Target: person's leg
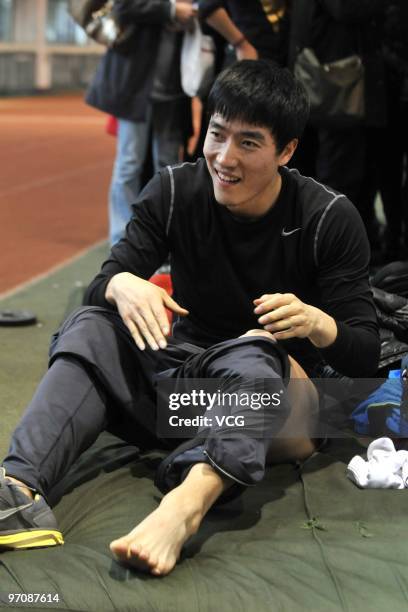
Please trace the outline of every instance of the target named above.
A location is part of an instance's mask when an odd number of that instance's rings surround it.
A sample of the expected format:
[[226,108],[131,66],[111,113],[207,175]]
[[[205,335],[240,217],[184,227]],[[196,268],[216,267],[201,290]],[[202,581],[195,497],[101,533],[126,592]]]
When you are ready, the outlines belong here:
[[153,163],[155,172],[168,165],[173,165],[180,162],[180,152],[182,144],[178,139],[167,137],[160,133],[153,131],[152,151]]
[[[56,522],[44,499],[56,484],[67,472],[75,460],[96,438],[103,429],[120,429],[119,425],[124,420],[130,423],[133,430],[127,433],[135,443],[148,443],[155,438],[154,401],[149,381],[156,368],[163,369],[172,363],[171,351],[139,351],[126,327],[117,313],[97,307],[80,308],[63,325],[53,346],[50,366],[12,437],[9,451],[0,472],[0,548],[18,548],[61,543],[62,537],[50,543],[50,536],[55,534]],[[26,486],[38,493],[33,502],[31,491]],[[13,477],[12,486],[8,476]]]
[[186,122],[190,121],[190,108],[186,106],[187,99],[178,100],[170,100],[166,102],[153,101],[152,106],[152,159],[155,172],[169,165],[178,164],[182,158],[182,148],[184,144],[185,135],[188,131],[185,125]]
[[[263,479],[268,449],[276,440],[293,409],[291,402],[293,393],[286,389],[291,375],[291,369],[287,354],[274,340],[271,334],[262,330],[251,330],[248,334],[236,339],[217,344],[204,351],[179,369],[177,382],[171,392],[188,393],[196,386],[193,379],[212,379],[211,387],[206,389],[215,399],[209,414],[211,418],[200,427],[194,439],[185,443],[164,460],[157,473],[156,484],[163,493],[178,485],[191,462],[206,461],[236,483],[235,491],[240,486],[253,486]],[[309,381],[298,398],[305,406],[305,415],[309,404],[307,398],[313,386]],[[302,437],[305,429],[292,430],[292,436]],[[264,403],[259,404],[261,396]],[[296,386],[303,386],[298,381]]]
[[[289,356],[290,378],[287,388],[288,400],[290,407],[290,412],[288,417],[280,431],[278,436],[274,437],[268,447],[266,458],[267,463],[280,463],[288,461],[303,461],[316,450],[316,434],[319,415],[319,398],[317,390],[313,383],[308,377],[305,371],[293,357]],[[264,336],[269,337],[273,335],[263,330],[256,329],[248,331],[244,336]]]
[[[182,453],[177,458],[177,450],[170,455],[174,462],[163,462],[164,472],[170,473],[178,460],[179,484],[169,491],[162,500],[160,506],[128,534],[112,542],[110,548],[118,560],[157,575],[169,574],[176,563],[183,545],[190,536],[197,531],[205,514],[225,490],[238,481],[242,485],[236,474],[253,484],[262,479],[266,462],[304,459],[314,452],[315,446],[312,437],[318,401],[317,392],[300,366],[291,358],[290,363],[290,379],[287,390],[291,404],[289,414],[283,406],[262,423],[264,438],[253,438],[242,433],[213,430],[206,442],[206,456],[201,452],[202,459],[188,466],[192,454]],[[280,366],[281,356],[276,357],[270,333],[259,330],[252,330],[249,335],[266,337],[269,342],[251,342],[250,338],[216,345],[189,361],[188,367],[182,368],[183,374],[194,377],[211,375],[235,380],[234,388],[238,389],[242,383],[245,387],[249,375],[253,377],[252,384],[256,378],[270,377],[266,385],[269,391],[282,385],[287,372]],[[203,460],[212,455],[211,465]],[[277,436],[271,437],[274,430]]]
[[408,121],[401,102],[401,79],[390,71],[386,80],[387,103],[388,111],[388,119],[386,127],[377,130],[379,136],[371,148],[377,161],[377,172],[379,179],[379,187],[386,221],[384,263],[399,259],[403,225],[403,190],[404,168],[404,153],[406,145],[406,137]]
[[95,439],[102,430],[116,428],[117,421],[133,418],[135,429],[140,429],[143,434],[155,436],[154,414],[151,409],[155,399],[148,380],[156,371],[167,368],[171,362],[173,346],[164,351],[140,351],[118,313],[98,307],[82,307],[71,315],[62,326],[52,347],[50,365],[20,423],[13,434],[9,453],[3,464],[8,473],[45,495],[66,472],[72,463]]
[[229,484],[212,467],[205,463],[195,463],[182,483],[163,497],[158,508],[150,514],[127,535],[111,542],[110,547],[112,552],[117,559],[138,569],[150,571],[153,575],[164,575],[169,573],[174,567],[179,557],[182,547],[188,538],[196,533],[205,515],[218,498]]
[[97,384],[89,369],[75,357],[61,356],[55,360],[43,378],[12,436],[8,453],[2,464],[6,471],[7,477],[11,476],[26,484],[46,497],[55,484],[59,482],[80,454],[94,442],[99,434],[107,427],[107,405],[102,386]]
[[131,205],[135,202],[141,189],[141,178],[148,149],[150,122],[148,117],[144,122],[135,122],[122,119],[118,119],[117,143],[117,150],[112,177],[109,196],[110,244],[114,244],[123,237],[126,226],[132,215]]
[[[366,159],[365,134],[364,128],[356,127],[351,129],[321,128],[317,129],[318,141],[316,168],[316,178],[323,183],[343,193],[359,208],[358,197],[360,193],[361,185],[364,176]],[[365,211],[360,211],[364,219]]]
[[0,483],[0,508],[2,512],[0,519],[0,548],[28,548],[36,546],[50,546],[63,543],[55,518],[45,500],[53,485],[59,481],[82,451],[86,449],[106,426],[106,403],[83,365],[74,358],[66,356],[57,359],[46,373],[12,437],[9,450],[1,469],[4,477]]
[[269,447],[267,455],[267,463],[280,463],[288,461],[302,461],[309,457],[316,449],[316,437],[319,408],[319,398],[316,388],[303,369],[293,358],[289,357],[291,372],[287,390],[291,407],[290,415],[278,435]]
[[366,147],[366,155],[363,175],[361,180],[359,192],[353,202],[357,207],[364,222],[371,249],[371,263],[374,265],[381,260],[381,230],[380,225],[375,213],[375,201],[379,186],[382,169],[382,160],[383,150],[381,144],[381,136],[382,130],[379,128],[368,127],[365,129]]

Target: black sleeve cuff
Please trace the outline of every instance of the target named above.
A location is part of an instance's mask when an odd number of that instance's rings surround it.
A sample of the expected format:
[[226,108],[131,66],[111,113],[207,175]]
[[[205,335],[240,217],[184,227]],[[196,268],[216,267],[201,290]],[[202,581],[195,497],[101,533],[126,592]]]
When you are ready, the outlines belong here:
[[380,353],[380,340],[378,334],[365,329],[354,328],[342,322],[336,321],[338,330],[336,340],[329,346],[320,350],[320,352],[327,363],[343,375],[353,377],[369,377],[374,376],[378,368],[379,357]]
[[100,306],[112,310],[116,310],[116,307],[107,301],[105,297],[106,289],[107,286],[112,277],[109,277],[105,279],[97,283],[97,284],[93,282],[86,290],[83,299],[83,305]]

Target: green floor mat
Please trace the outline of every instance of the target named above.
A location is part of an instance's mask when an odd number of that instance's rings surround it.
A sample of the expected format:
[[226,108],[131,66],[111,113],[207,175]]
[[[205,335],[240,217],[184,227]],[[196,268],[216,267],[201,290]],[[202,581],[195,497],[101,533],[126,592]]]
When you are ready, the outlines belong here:
[[[54,492],[55,511],[66,542],[64,546],[50,549],[0,553],[0,606],[6,606],[9,593],[41,593],[59,597],[47,606],[32,603],[12,609],[142,612],[356,612],[405,612],[408,608],[408,497],[404,490],[360,490],[345,477],[345,466],[354,454],[363,454],[366,448],[354,439],[336,440],[301,466],[287,464],[270,468],[264,481],[235,501],[210,511],[198,533],[188,542],[174,571],[166,578],[157,578],[123,567],[112,559],[108,546],[110,540],[127,532],[156,507],[161,497],[153,483],[154,472],[163,454],[157,450],[142,454],[135,448],[107,434],[102,434],[95,445],[84,454]],[[0,453],[4,455],[10,434],[46,367],[49,338],[67,312],[79,304],[84,287],[97,271],[107,252],[105,245],[94,249],[67,267],[0,303],[0,309],[31,309],[38,315],[38,326],[22,328],[1,328],[0,394],[2,425],[0,432]]]
[[3,456],[7,448],[9,435],[30,398],[47,365],[47,354],[50,337],[70,309],[74,309],[81,303],[83,290],[99,270],[101,264],[108,254],[108,244],[99,245],[64,268],[0,301],[0,310],[29,310],[37,314],[38,325],[23,327],[0,327],[0,403],[2,418],[2,425],[0,429],[0,455]]

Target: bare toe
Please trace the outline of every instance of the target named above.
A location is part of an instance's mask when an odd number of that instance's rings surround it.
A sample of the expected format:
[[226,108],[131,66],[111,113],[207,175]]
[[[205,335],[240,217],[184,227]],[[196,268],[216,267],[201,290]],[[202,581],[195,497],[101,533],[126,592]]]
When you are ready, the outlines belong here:
[[111,542],[109,546],[111,551],[115,557],[121,560],[125,560],[127,557],[128,548],[128,544],[125,540],[121,539],[117,540],[115,540]]
[[158,563],[157,564],[155,568],[155,574],[163,576],[168,574],[174,567],[176,562],[172,563],[162,561]]
[[145,563],[150,565],[149,560],[149,554],[148,550],[140,546],[134,544],[129,546],[128,553],[128,559],[132,559],[136,558]]

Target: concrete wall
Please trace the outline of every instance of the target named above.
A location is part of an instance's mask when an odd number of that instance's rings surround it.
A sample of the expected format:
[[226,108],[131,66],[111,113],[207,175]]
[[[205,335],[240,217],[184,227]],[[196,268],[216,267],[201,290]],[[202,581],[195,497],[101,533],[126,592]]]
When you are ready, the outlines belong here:
[[26,92],[84,88],[89,82],[93,75],[100,57],[104,52],[104,48],[91,41],[85,41],[85,45],[75,44],[51,44],[47,42],[47,22],[48,0],[13,0],[13,23],[11,39],[6,42],[0,42],[0,95],[9,95]]
[[0,93],[23,93],[35,90],[35,64],[36,62],[35,53],[17,52],[13,53],[0,54]]

